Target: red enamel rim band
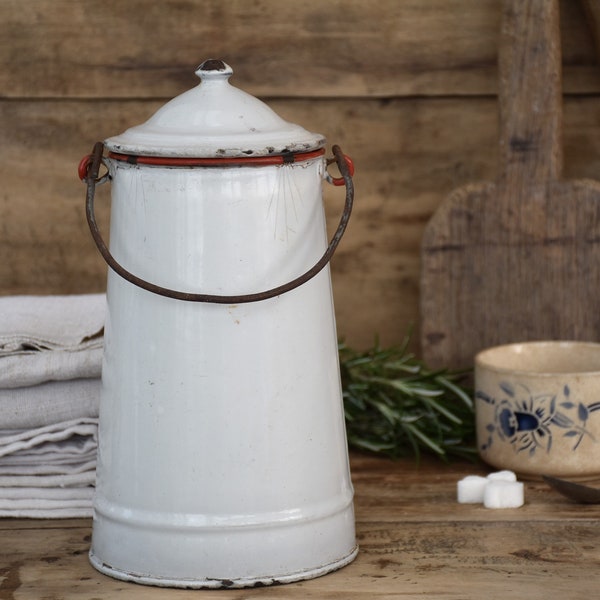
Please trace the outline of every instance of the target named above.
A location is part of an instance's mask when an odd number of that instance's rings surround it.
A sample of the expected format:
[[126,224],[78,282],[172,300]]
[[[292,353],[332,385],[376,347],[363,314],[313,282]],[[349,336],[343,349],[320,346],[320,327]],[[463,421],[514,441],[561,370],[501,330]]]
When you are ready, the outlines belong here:
[[141,164],[157,166],[183,167],[200,166],[252,165],[277,165],[294,163],[309,160],[324,155],[326,149],[323,148],[309,152],[271,155],[263,156],[231,157],[225,157],[221,158],[215,157],[206,158],[194,157],[161,157],[123,154],[113,152],[109,152],[108,157],[112,159],[122,161],[131,164]]

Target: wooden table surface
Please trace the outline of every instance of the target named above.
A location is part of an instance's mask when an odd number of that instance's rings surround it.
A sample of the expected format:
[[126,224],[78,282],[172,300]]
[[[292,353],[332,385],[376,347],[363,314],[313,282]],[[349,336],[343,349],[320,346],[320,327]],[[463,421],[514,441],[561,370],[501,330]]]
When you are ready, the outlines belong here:
[[351,458],[354,485],[357,535],[360,546],[359,556],[351,565],[323,577],[294,584],[243,590],[190,591],[155,588],[120,582],[96,572],[87,561],[91,532],[91,519],[55,520],[0,519],[0,600],[192,599],[213,600],[264,598],[271,600],[297,599],[386,600],[393,598],[484,599],[506,598],[589,600],[600,596],[600,505],[579,505],[561,497],[541,482],[526,482],[526,505],[518,509],[489,510],[479,505],[459,505],[456,501],[456,481],[467,474],[485,474],[488,470],[484,465],[459,462],[449,464],[425,459],[417,466],[413,460],[392,461],[382,458],[354,454]]

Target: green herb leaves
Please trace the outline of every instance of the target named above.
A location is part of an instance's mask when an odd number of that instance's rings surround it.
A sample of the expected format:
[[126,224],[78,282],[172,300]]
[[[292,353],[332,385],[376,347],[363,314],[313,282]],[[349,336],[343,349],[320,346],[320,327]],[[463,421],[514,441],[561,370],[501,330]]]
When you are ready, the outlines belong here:
[[460,383],[467,373],[452,373],[445,371],[431,371],[406,351],[408,339],[400,348],[381,349],[378,344],[366,352],[356,352],[342,343],[339,347],[347,433],[349,445],[355,448],[383,454],[393,457],[412,456],[419,457],[423,451],[447,459],[451,455],[473,458],[476,454],[474,439],[474,411],[470,391]]

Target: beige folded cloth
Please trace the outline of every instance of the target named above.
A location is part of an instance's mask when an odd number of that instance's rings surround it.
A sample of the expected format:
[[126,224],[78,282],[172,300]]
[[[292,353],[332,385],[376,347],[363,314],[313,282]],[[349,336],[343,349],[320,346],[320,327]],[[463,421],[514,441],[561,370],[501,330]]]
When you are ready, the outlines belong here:
[[102,344],[102,337],[94,340],[93,345],[86,344],[86,346],[78,350],[34,350],[26,352],[20,351],[15,353],[0,355],[0,389],[12,389],[32,386],[50,381],[61,381],[82,378],[99,378],[101,374],[103,349]]
[[66,507],[60,506],[52,508],[38,508],[33,506],[28,508],[21,507],[19,508],[4,509],[0,510],[0,517],[24,518],[37,519],[60,519],[83,518],[89,518],[93,516],[93,509],[90,507]]
[[0,430],[21,430],[41,427],[49,424],[87,417],[95,418],[98,416],[101,381],[98,377],[94,379],[75,379],[68,381],[53,381],[33,386],[5,389],[0,389]]
[[72,487],[93,486],[95,483],[95,461],[84,465],[87,467],[81,472],[73,472],[66,474],[17,474],[13,475],[9,474],[0,474],[0,487],[37,488],[57,488]]
[[85,294],[83,295],[29,296],[10,296],[0,297],[0,355],[37,350],[76,350],[98,344],[96,338],[101,335],[104,325],[106,303],[104,294]]
[[90,487],[60,488],[26,488],[17,487],[0,489],[0,517],[55,518],[60,515],[62,517],[92,517],[92,504],[94,488]]
[[104,294],[61,296],[20,296],[0,297],[0,516],[46,518],[87,517],[92,515],[92,497],[94,489],[97,446],[97,423],[106,299]]
[[[80,475],[85,476],[89,473],[94,473],[94,483],[95,479],[96,458],[85,461],[84,462],[72,464],[30,464],[26,465],[20,464],[4,464],[2,461],[7,459],[0,459],[0,479],[13,485],[12,481],[12,477],[25,477],[34,476],[38,478],[42,476],[46,477],[55,476],[59,478],[56,484],[60,487],[62,485],[62,480],[68,477]],[[84,485],[88,485],[87,476]],[[46,487],[43,483],[40,487]],[[37,485],[32,482],[32,486]]]
[[66,296],[16,296],[0,297],[0,388],[18,388],[55,380],[68,380],[76,378],[99,378],[101,373],[104,319],[106,303],[104,293]]
[[92,515],[92,501],[97,449],[97,418],[86,417],[22,430],[0,430],[0,516],[9,517],[49,518],[88,517]]
[[5,466],[18,465],[26,466],[40,464],[55,465],[81,464],[93,460],[97,447],[97,419],[89,418],[83,418],[21,431],[9,430],[0,430],[0,454],[1,464]]

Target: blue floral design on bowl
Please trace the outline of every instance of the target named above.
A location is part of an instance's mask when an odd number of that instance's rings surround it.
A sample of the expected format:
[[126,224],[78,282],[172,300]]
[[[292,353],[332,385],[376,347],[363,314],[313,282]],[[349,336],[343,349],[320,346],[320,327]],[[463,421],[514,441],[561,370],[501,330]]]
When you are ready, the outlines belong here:
[[565,384],[559,394],[551,392],[534,395],[525,384],[513,385],[507,382],[500,382],[498,397],[494,397],[483,391],[477,389],[475,398],[495,407],[493,421],[485,425],[489,436],[481,445],[481,450],[487,450],[492,446],[495,436],[510,443],[516,452],[528,452],[532,455],[539,451],[550,452],[554,436],[561,435],[568,438],[573,438],[572,450],[576,450],[586,436],[595,444],[596,440],[586,427],[591,414],[600,409],[600,402],[585,404],[572,399],[569,386]]

